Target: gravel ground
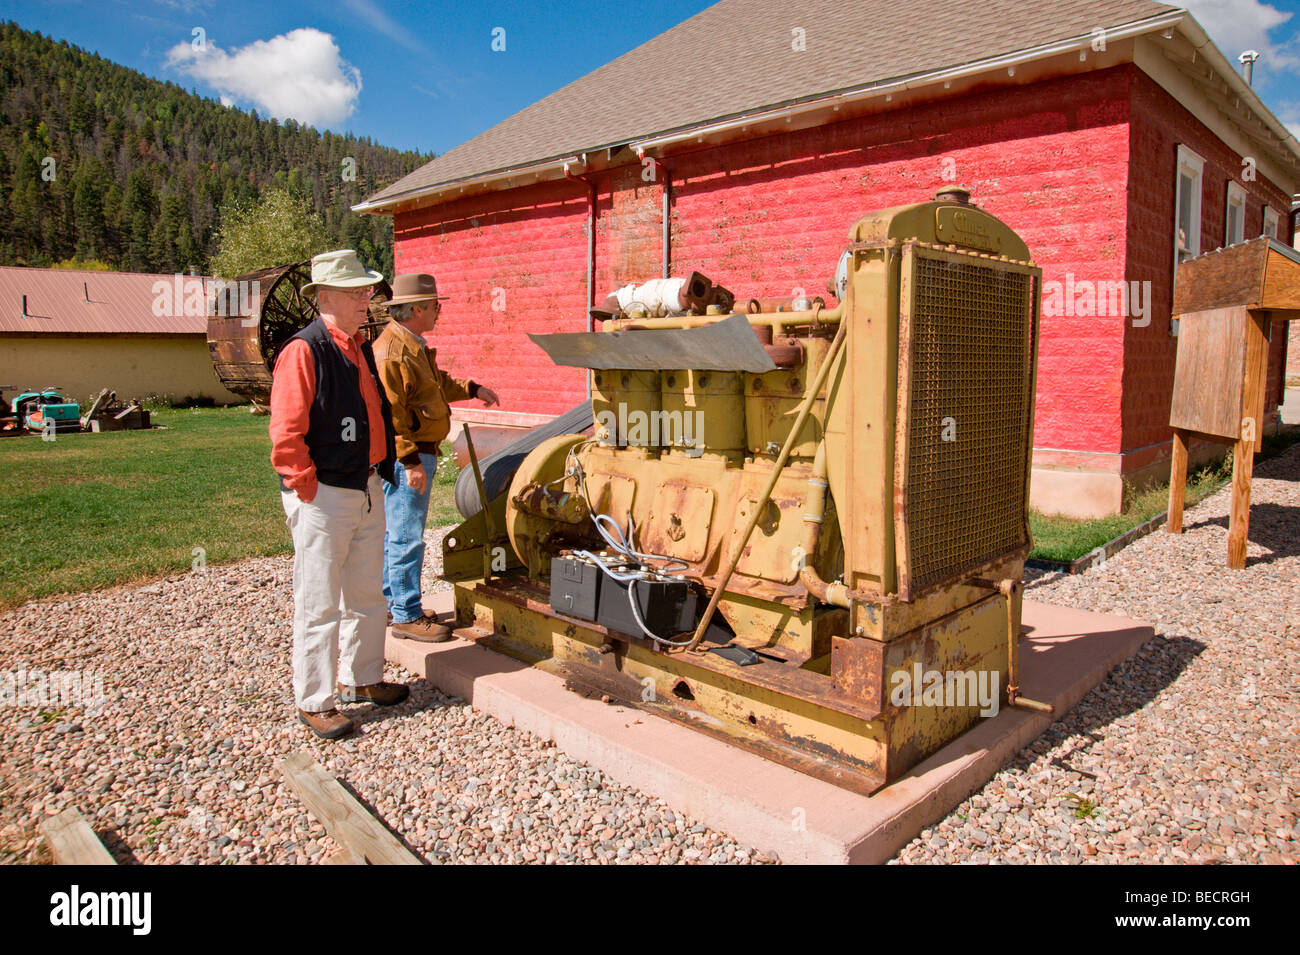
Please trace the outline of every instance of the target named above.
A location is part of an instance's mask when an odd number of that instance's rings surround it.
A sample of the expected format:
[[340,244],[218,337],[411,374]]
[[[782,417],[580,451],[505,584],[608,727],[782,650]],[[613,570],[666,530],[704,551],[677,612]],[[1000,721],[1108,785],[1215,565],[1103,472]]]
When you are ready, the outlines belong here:
[[[360,734],[340,744],[317,741],[294,719],[288,669],[291,622],[290,558],[258,559],[129,588],[32,603],[0,616],[0,670],[80,671],[102,677],[106,704],[98,716],[76,705],[0,706],[0,862],[49,861],[38,820],[76,805],[121,862],[318,862],[339,848],[282,782],[274,762],[301,746],[368,800],[383,819],[431,862],[767,862],[772,860],[559,752],[551,744],[504,725],[391,666],[385,679],[413,682],[412,699],[393,710],[345,707],[361,724]],[[1183,537],[1156,532],[1079,577],[1039,576],[1030,586],[1031,599],[1138,617],[1155,623],[1156,636],[978,792],[900,851],[895,862],[1296,861],[1300,641],[1300,445],[1255,471],[1248,568],[1225,571],[1227,491],[1188,510]],[[431,558],[425,587],[442,586]]]
[[1255,468],[1246,570],[1226,570],[1228,489],[1187,510],[1182,537],[1156,531],[1080,576],[1043,575],[1027,586],[1027,599],[1140,618],[1153,624],[1157,635],[998,774],[939,823],[922,831],[894,860],[901,863],[968,862],[1241,862],[1294,863],[1299,860],[1300,728],[1300,446]]
[[[101,677],[106,703],[98,716],[79,707],[0,705],[0,862],[50,861],[37,823],[68,806],[78,807],[120,863],[317,863],[339,848],[283,781],[275,763],[302,746],[370,803],[376,812],[430,862],[771,862],[761,854],[560,752],[549,743],[478,712],[391,665],[384,679],[412,683],[412,697],[398,708],[341,707],[361,723],[359,732],[341,744],[319,741],[297,722],[288,682],[292,623],[291,557],[257,559],[129,588],[32,603],[0,616],[0,670],[84,671]],[[430,531],[425,588],[434,588],[440,532]]]

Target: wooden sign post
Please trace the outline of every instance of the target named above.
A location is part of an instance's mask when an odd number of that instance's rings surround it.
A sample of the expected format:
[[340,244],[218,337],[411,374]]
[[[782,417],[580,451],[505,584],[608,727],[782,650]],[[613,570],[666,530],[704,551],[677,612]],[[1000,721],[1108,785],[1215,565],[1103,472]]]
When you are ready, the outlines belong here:
[[1181,321],[1170,421],[1173,430],[1168,531],[1181,534],[1189,444],[1192,437],[1227,443],[1233,446],[1234,456],[1227,567],[1244,569],[1249,525],[1249,505],[1254,453],[1261,449],[1271,323],[1300,318],[1300,253],[1266,236],[1199,257],[1179,265],[1175,283],[1174,314]]

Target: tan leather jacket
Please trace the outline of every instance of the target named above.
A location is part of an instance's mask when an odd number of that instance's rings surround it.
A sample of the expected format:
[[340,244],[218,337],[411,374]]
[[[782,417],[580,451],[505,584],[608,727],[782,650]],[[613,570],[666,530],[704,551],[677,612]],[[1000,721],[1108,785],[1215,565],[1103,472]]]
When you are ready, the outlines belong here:
[[390,400],[396,437],[396,456],[405,466],[419,463],[419,453],[437,454],[439,445],[450,432],[450,410],[447,402],[465,400],[473,397],[477,387],[471,380],[453,378],[436,367],[436,349],[425,347],[422,338],[391,321],[373,344],[373,353],[378,367],[380,380]]

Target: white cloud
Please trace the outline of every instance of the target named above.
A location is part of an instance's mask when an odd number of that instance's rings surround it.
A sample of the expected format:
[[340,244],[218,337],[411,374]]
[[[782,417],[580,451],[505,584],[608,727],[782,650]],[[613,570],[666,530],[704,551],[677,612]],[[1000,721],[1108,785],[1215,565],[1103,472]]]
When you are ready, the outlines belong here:
[[349,8],[362,22],[367,24],[396,43],[410,50],[417,51],[424,49],[414,35],[405,27],[401,26],[371,0],[342,0],[343,4]]
[[259,40],[227,52],[209,39],[201,50],[188,43],[177,44],[167,54],[166,63],[216,89],[223,103],[241,100],[256,105],[259,110],[282,120],[290,118],[309,125],[327,127],[341,122],[353,113],[362,87],[361,72],[341,58],[339,49],[332,36],[312,28],[300,28],[267,40]]
[[1271,31],[1293,19],[1293,14],[1257,0],[1186,0],[1181,4],[1189,10],[1228,59],[1234,63],[1242,52],[1252,49],[1262,53],[1261,66],[1279,72],[1300,67],[1300,39],[1294,32],[1288,40],[1276,41],[1270,35]]

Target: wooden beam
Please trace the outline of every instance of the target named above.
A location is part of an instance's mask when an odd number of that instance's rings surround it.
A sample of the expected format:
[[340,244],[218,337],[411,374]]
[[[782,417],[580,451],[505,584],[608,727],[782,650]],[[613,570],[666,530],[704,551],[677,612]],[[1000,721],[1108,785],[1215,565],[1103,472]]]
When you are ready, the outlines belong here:
[[50,844],[56,865],[117,865],[116,861],[103,845],[81,813],[75,807],[66,809],[58,814],[43,821],[40,826]]
[[348,792],[337,779],[329,774],[303,748],[281,762],[280,767],[290,786],[325,827],[328,833],[350,854],[349,859],[360,857],[371,864],[396,865],[422,865],[421,861],[413,854]]
[[1174,429],[1173,436],[1169,496],[1167,531],[1176,534],[1183,534],[1183,516],[1188,459],[1188,434],[1181,429]]
[[1268,344],[1265,325],[1270,321],[1267,311],[1252,310],[1246,326],[1245,380],[1242,393],[1242,430],[1234,446],[1233,473],[1230,514],[1227,566],[1232,569],[1245,568],[1248,537],[1250,496],[1255,452],[1262,447],[1263,409],[1267,374]]

